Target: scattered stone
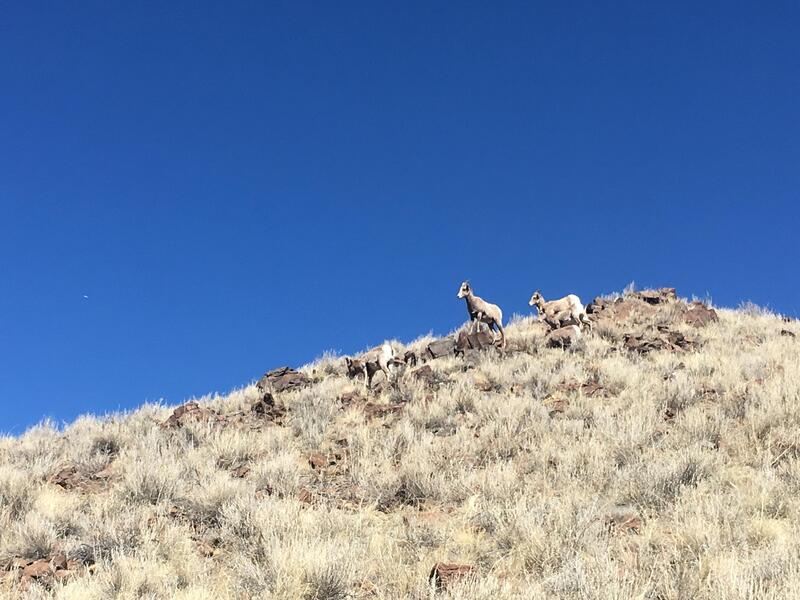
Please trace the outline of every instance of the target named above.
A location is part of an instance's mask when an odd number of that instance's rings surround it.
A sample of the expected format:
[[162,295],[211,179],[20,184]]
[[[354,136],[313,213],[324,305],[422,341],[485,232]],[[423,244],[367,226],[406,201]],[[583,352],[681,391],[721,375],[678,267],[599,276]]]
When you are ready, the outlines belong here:
[[623,334],[623,345],[626,350],[632,351],[641,354],[647,354],[653,351],[659,351],[664,350],[673,352],[677,352],[691,350],[696,346],[696,342],[690,338],[686,338],[682,333],[670,330],[662,325],[654,331],[647,331],[637,334],[629,333]]
[[558,396],[550,396],[544,400],[544,405],[549,408],[549,415],[551,418],[559,414],[563,414],[570,405],[569,401],[565,398]]
[[643,523],[640,517],[633,511],[623,508],[619,508],[612,511],[606,518],[606,524],[609,530],[613,533],[628,533],[639,534],[643,526]]
[[381,418],[391,414],[397,413],[403,410],[403,404],[399,403],[385,404],[379,404],[371,402],[367,402],[364,406],[364,412],[368,419]]
[[62,552],[58,552],[54,554],[49,563],[53,571],[56,571],[60,569],[68,569],[67,559],[66,555]]
[[61,583],[72,577],[76,575],[76,573],[74,570],[66,569],[59,569],[54,572],[53,577],[55,581]]
[[550,348],[567,348],[572,346],[581,336],[580,329],[574,325],[570,325],[549,332],[546,337],[546,346]]
[[479,371],[473,374],[473,381],[475,388],[479,390],[479,391],[488,392],[492,391],[496,389],[496,387],[486,375]]
[[50,562],[46,559],[39,559],[27,565],[23,570],[23,576],[35,579],[51,574],[50,567]]
[[580,388],[583,394],[587,397],[592,398],[596,396],[605,396],[606,392],[605,388],[597,382],[592,381],[582,384]]
[[106,486],[111,475],[111,469],[109,465],[96,473],[91,473],[83,472],[73,465],[69,465],[61,468],[53,475],[47,481],[66,490],[80,490],[86,492],[94,492],[99,491]]
[[496,348],[495,344],[494,335],[489,331],[482,330],[475,333],[468,333],[465,331],[461,331],[456,339],[455,346],[455,355],[463,354],[468,351],[473,350],[478,351],[491,348]]
[[680,319],[684,322],[695,327],[701,327],[705,326],[709,323],[718,321],[719,318],[715,310],[707,307],[699,302],[694,302],[689,305],[688,310],[681,315]]
[[788,330],[784,329],[780,330],[780,335],[786,337],[796,338],[796,334]]
[[474,572],[475,567],[468,565],[438,563],[433,566],[428,578],[430,584],[437,590],[444,590],[454,582],[467,576]]
[[208,558],[213,557],[216,551],[215,547],[207,541],[203,540],[198,540],[196,546],[198,551],[203,557]]
[[412,371],[411,374],[414,378],[425,383],[427,385],[431,386],[437,383],[438,379],[436,375],[431,366],[426,364]]
[[250,468],[246,465],[241,465],[231,471],[232,477],[242,479],[246,477],[250,472]]
[[299,389],[308,386],[311,382],[307,376],[289,367],[282,367],[268,372],[258,381],[257,386],[262,392],[270,391],[277,393]]
[[321,470],[328,466],[328,459],[324,454],[316,453],[309,456],[309,463],[313,470]]
[[644,290],[631,295],[649,304],[655,305],[670,302],[677,300],[676,288],[661,288],[659,289]]
[[183,426],[188,422],[193,421],[197,421],[221,423],[225,422],[225,417],[219,414],[211,408],[200,406],[197,402],[193,401],[176,408],[171,416],[160,425],[164,428],[178,428]]
[[270,421],[281,421],[286,414],[286,410],[282,403],[276,402],[273,396],[270,392],[264,392],[260,399],[253,403],[250,410],[253,415],[260,419],[264,419]]
[[434,359],[445,357],[454,353],[455,346],[453,338],[448,337],[429,343],[426,350],[429,358]]

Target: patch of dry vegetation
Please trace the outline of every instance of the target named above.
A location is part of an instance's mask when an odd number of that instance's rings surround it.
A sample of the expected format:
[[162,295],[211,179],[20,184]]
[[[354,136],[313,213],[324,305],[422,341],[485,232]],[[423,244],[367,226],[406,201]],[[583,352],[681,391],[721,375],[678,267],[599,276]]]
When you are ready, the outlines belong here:
[[[133,413],[100,419],[84,417],[60,431],[47,422],[19,437],[0,439],[0,565],[6,569],[0,588],[6,597],[82,599],[121,598],[301,598],[310,600],[428,598],[700,599],[795,598],[800,585],[800,341],[780,331],[800,334],[799,326],[758,310],[720,310],[719,321],[698,329],[678,322],[676,308],[668,303],[642,317],[603,321],[569,350],[546,349],[541,324],[527,317],[508,326],[508,350],[432,360],[433,380],[419,379],[410,368],[394,385],[369,398],[345,376],[341,360],[329,355],[302,369],[313,385],[275,396],[287,410],[279,423],[248,414],[261,394],[254,384],[224,397],[202,398],[199,406],[233,418],[189,420],[176,428],[163,426],[173,409],[149,404]],[[624,348],[623,335],[666,324],[693,341],[693,348],[637,352]],[[475,568],[435,592],[427,580],[435,563],[467,564]],[[49,575],[28,579],[22,566],[49,560]],[[61,553],[69,563],[65,575],[53,561]],[[421,350],[429,338],[408,346]],[[399,406],[382,412],[374,406]]]

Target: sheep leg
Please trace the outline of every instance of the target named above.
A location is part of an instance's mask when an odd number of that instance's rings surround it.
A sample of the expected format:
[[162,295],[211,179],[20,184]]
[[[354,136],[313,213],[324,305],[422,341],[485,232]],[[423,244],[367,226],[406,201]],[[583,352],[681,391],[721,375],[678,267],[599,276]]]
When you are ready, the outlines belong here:
[[499,322],[495,323],[499,330],[501,337],[501,348],[505,350],[506,344],[506,340],[504,330],[502,326]]

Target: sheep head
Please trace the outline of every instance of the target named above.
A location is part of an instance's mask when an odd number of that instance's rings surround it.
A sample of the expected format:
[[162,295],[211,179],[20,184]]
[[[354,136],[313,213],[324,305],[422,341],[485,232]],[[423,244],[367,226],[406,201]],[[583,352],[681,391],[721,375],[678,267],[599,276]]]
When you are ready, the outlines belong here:
[[471,289],[468,281],[464,281],[461,285],[459,291],[457,295],[458,298],[463,298],[471,294]]

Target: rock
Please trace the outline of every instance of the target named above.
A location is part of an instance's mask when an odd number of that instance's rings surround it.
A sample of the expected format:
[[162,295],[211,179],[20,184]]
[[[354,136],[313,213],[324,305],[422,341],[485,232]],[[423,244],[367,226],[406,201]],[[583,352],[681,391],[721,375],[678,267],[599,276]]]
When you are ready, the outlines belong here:
[[50,561],[50,565],[53,571],[60,569],[67,569],[67,559],[66,555],[62,552],[56,552],[52,557]]
[[598,314],[607,308],[611,303],[611,302],[601,297],[597,297],[590,303],[586,307],[586,313],[594,315]]
[[454,353],[455,347],[453,338],[448,337],[429,343],[426,350],[428,355],[431,359],[435,359],[447,356]]
[[788,330],[784,329],[780,330],[780,335],[786,337],[796,338],[796,334]]
[[364,412],[368,419],[384,417],[388,415],[397,413],[403,410],[403,404],[398,403],[386,404],[379,404],[371,402],[367,402],[364,406]]
[[646,290],[634,293],[632,296],[641,300],[649,304],[655,305],[675,301],[677,298],[676,288],[662,288],[656,289]]
[[603,396],[606,395],[606,391],[603,386],[596,382],[586,382],[580,386],[582,393],[587,397]]
[[271,421],[279,421],[286,415],[286,408],[280,403],[276,402],[273,396],[270,392],[264,392],[261,398],[252,405],[250,410],[253,415],[261,419],[265,419]]
[[298,499],[301,503],[308,504],[312,504],[314,500],[314,497],[311,491],[304,487],[299,490],[298,495]]
[[311,383],[307,376],[289,367],[282,367],[268,372],[257,382],[257,387],[264,392],[269,391],[277,393],[299,389],[307,386]]
[[580,329],[574,325],[570,325],[549,332],[546,337],[546,345],[550,348],[567,348],[573,345],[581,336]]
[[244,479],[250,472],[250,468],[246,465],[241,465],[231,470],[231,476],[235,478]]
[[208,558],[213,557],[216,550],[214,546],[208,542],[204,540],[199,540],[196,544],[197,549],[201,556]]
[[642,520],[636,513],[631,510],[622,507],[614,510],[606,517],[606,525],[612,533],[631,533],[638,534],[641,530],[643,526]]
[[468,333],[465,331],[460,332],[455,343],[455,354],[463,354],[470,350],[481,350],[495,347],[495,343],[494,337],[490,331],[483,330],[476,333]]
[[46,559],[39,559],[30,564],[23,569],[23,575],[34,579],[42,577],[50,574],[50,562]]
[[429,386],[433,386],[439,383],[439,378],[430,365],[427,364],[417,368],[411,372],[411,376],[417,380],[422,382]]
[[433,566],[428,578],[430,584],[437,590],[442,590],[447,589],[447,586],[469,575],[474,572],[475,567],[468,565],[438,563]]
[[60,583],[65,581],[70,578],[76,575],[75,571],[67,569],[59,569],[54,572],[53,576],[56,582]]
[[693,302],[687,311],[682,314],[680,318],[682,321],[695,327],[703,327],[709,323],[718,321],[719,319],[715,310],[707,307],[701,303],[697,302]]
[[327,457],[323,454],[319,453],[315,453],[310,455],[308,460],[311,467],[315,470],[321,470],[328,466],[328,461]]
[[177,428],[182,426],[191,421],[203,421],[207,422],[211,421],[220,423],[225,421],[225,418],[212,409],[207,407],[200,406],[198,403],[193,401],[178,407],[168,419],[161,424],[162,428]]
[[569,406],[569,401],[565,398],[558,396],[552,396],[544,399],[544,405],[549,408],[549,416],[552,417],[564,413]]
[[416,355],[414,351],[408,350],[404,355],[402,360],[407,366],[411,367],[416,366],[418,361]]
[[491,391],[495,389],[495,385],[491,381],[484,373],[480,372],[473,373],[473,383],[476,389],[480,391],[487,392]]
[[78,471],[76,467],[72,466],[68,466],[62,468],[54,475],[49,478],[49,482],[54,484],[64,489],[69,490],[75,489],[84,483],[86,478],[83,474]]

